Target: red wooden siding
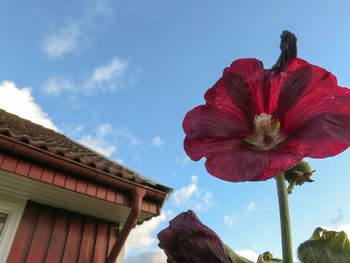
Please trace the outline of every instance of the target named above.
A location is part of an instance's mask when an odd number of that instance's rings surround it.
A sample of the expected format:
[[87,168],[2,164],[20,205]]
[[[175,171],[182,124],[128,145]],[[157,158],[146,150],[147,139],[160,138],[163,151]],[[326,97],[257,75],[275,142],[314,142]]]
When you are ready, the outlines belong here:
[[[2,170],[48,184],[56,186],[88,196],[120,205],[126,206],[130,206],[130,197],[123,192],[100,185],[94,182],[88,182],[84,179],[75,177],[71,175],[53,169],[49,167],[45,167],[36,163],[27,161],[11,155],[3,153],[0,153],[0,170]],[[145,199],[143,201],[142,210],[154,214],[159,214],[159,205]]]
[[117,229],[115,224],[102,220],[61,209],[59,209],[29,201],[25,209],[8,257],[7,263],[23,263],[27,262],[44,263],[57,263],[61,262],[72,263],[104,263],[108,254],[117,237]]

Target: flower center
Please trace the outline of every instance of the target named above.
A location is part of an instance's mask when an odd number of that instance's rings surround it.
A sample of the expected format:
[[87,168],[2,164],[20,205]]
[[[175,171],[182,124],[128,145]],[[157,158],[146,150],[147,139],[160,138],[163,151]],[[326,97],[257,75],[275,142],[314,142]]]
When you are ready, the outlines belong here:
[[261,115],[256,115],[254,119],[255,129],[255,133],[252,135],[244,139],[244,141],[250,144],[256,146],[260,150],[268,150],[272,148],[279,143],[284,140],[285,137],[280,133],[280,123],[278,119],[274,119],[272,115],[264,113],[259,114]]

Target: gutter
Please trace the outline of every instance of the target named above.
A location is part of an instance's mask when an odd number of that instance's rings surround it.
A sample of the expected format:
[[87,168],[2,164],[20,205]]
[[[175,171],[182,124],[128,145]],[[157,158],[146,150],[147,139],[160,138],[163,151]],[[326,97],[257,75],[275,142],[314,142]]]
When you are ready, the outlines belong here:
[[165,191],[158,190],[145,185],[128,180],[127,179],[104,172],[97,169],[77,162],[69,159],[35,147],[0,134],[0,148],[8,151],[9,153],[25,157],[25,158],[40,162],[45,164],[71,173],[83,178],[108,185],[120,190],[130,192],[137,188],[144,189],[146,198],[158,202],[161,208],[167,199],[171,189],[165,189]]
[[125,242],[131,231],[135,226],[137,223],[137,219],[141,211],[142,201],[147,191],[143,188],[135,187],[133,194],[134,195],[133,199],[132,206],[130,213],[122,229],[118,238],[112,248],[106,262],[109,263],[114,263],[116,260]]

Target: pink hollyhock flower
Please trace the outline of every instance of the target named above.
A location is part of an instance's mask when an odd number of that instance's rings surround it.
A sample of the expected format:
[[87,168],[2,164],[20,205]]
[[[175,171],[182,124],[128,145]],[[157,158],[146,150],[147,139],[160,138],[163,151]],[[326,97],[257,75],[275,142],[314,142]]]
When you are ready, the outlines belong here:
[[350,90],[337,85],[336,77],[324,69],[300,59],[295,58],[290,60],[280,68],[269,70],[264,69],[262,62],[255,59],[241,59],[233,62],[230,67],[224,69],[223,76],[205,94],[206,104],[196,107],[187,113],[183,122],[183,128],[185,132],[184,148],[191,159],[198,162],[202,157],[206,158],[205,166],[209,173],[224,180],[236,182],[243,181],[255,181],[266,180],[291,167],[305,157],[322,158],[336,155],[348,148],[350,144]]
[[174,219],[169,222],[169,227],[163,230],[157,235],[160,242],[158,247],[162,248],[167,256],[167,262],[170,263],[232,263],[226,251],[225,246],[215,232],[203,224],[197,217],[193,211],[189,210],[188,212],[184,212],[175,217]]

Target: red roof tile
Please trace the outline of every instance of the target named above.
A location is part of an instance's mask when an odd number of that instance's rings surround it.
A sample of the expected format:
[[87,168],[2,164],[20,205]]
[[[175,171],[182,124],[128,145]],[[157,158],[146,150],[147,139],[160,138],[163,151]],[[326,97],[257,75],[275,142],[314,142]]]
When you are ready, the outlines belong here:
[[12,114],[0,109],[0,135],[7,137],[43,151],[61,157],[68,159],[76,163],[91,167],[114,176],[120,177],[128,180],[134,182],[151,187],[164,192],[169,193],[171,189],[155,182],[118,163],[114,162],[86,147],[69,139],[64,135]]

